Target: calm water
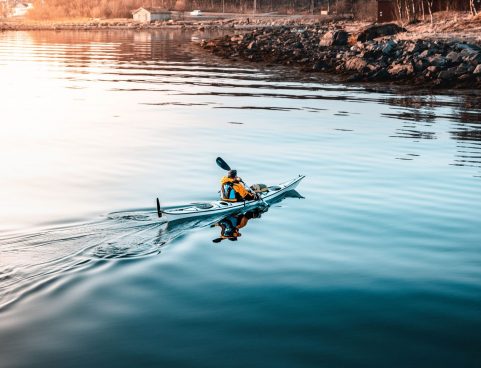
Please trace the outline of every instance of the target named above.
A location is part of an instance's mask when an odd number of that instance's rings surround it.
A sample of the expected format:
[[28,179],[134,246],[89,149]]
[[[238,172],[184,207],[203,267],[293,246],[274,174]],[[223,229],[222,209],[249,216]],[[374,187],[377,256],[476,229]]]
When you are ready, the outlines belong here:
[[[227,63],[200,52],[191,42],[204,35],[169,31],[155,33],[103,32],[0,32],[1,123],[0,130],[0,367],[317,367],[481,367],[481,95],[473,91],[435,95],[420,91],[403,91],[323,83],[319,76],[300,76],[287,69]],[[249,182],[278,183],[302,174],[307,176],[297,190],[305,199],[287,198],[247,224],[238,240],[213,243],[221,228],[208,221],[170,225],[159,222],[153,210],[156,196],[166,205],[216,199],[221,170],[214,163],[219,154]]]

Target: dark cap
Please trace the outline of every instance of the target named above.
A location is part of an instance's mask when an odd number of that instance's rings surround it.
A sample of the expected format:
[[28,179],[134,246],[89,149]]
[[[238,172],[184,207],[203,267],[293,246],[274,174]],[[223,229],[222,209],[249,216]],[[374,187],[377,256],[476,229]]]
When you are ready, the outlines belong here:
[[237,175],[237,170],[229,170],[228,173],[228,177],[231,178],[235,178]]

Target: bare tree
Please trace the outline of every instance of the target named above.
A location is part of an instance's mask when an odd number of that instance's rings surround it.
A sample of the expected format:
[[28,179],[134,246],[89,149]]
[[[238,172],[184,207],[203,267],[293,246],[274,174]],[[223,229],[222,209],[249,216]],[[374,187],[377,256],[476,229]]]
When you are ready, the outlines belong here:
[[400,21],[402,26],[403,24],[403,0],[396,0],[396,8],[398,15],[397,13],[397,17]]
[[433,4],[434,0],[426,0],[427,5],[430,17],[430,22],[432,26],[433,24],[433,13],[432,15],[433,8]]
[[473,15],[477,15],[478,13],[476,8],[475,1],[473,0],[469,0],[470,13]]

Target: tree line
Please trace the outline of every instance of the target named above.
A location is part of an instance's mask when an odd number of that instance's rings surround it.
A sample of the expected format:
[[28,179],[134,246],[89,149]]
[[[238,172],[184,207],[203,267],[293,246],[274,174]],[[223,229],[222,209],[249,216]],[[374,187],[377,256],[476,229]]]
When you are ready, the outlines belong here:
[[429,19],[432,24],[433,22],[433,13],[441,11],[469,11],[470,14],[477,15],[481,7],[481,0],[394,0],[395,8],[395,18],[408,23],[414,23],[420,20],[425,20]]
[[187,11],[195,9],[199,9],[209,12],[231,12],[240,13],[271,12],[291,13],[308,12],[314,12],[320,8],[321,4],[330,2],[335,3],[345,1],[343,0],[34,0],[34,8],[30,13],[30,17],[37,18],[51,19],[56,18],[86,17],[101,18],[122,18],[131,16],[131,11],[142,6],[147,7],[162,8],[172,10]]
[[[37,19],[81,18],[130,18],[132,10],[142,7],[162,8],[171,10],[186,11],[198,9],[208,12],[261,13],[276,12],[287,14],[319,14],[320,10],[327,10],[334,14],[349,14],[358,19],[373,20],[377,19],[377,0],[34,0],[34,9],[30,11],[29,17]],[[468,10],[475,15],[479,9],[480,0],[393,0],[394,15],[398,19],[410,22],[430,17],[432,21],[432,12],[442,10]]]

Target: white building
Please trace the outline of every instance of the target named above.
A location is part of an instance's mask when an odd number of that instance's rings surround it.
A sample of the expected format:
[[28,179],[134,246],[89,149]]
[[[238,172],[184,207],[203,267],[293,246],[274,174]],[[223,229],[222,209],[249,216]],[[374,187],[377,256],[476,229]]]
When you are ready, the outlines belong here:
[[33,4],[31,3],[17,3],[13,8],[12,6],[11,12],[12,16],[17,17],[21,17],[26,15],[28,11],[32,9],[33,8]]
[[134,20],[140,22],[149,22],[161,20],[167,20],[171,19],[171,12],[167,10],[163,9],[153,8],[146,8],[142,7],[132,12]]

